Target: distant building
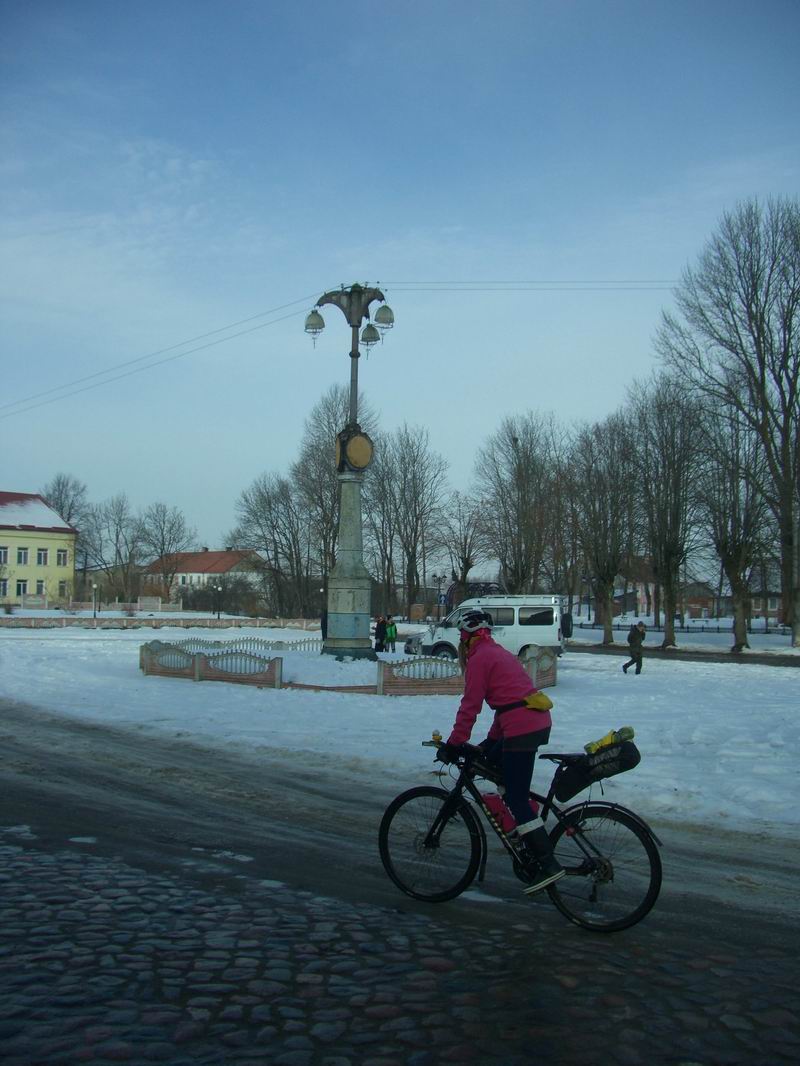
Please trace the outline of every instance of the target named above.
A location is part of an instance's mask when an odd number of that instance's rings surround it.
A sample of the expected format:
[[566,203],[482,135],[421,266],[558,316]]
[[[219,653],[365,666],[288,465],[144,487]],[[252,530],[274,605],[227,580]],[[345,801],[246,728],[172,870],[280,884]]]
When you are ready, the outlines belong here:
[[197,551],[176,553],[172,556],[155,560],[144,570],[144,576],[152,582],[163,582],[164,573],[174,574],[168,594],[179,596],[182,590],[189,588],[202,588],[215,585],[223,579],[229,577],[243,577],[255,586],[257,582],[257,572],[262,561],[260,555],[255,550],[239,550],[228,547],[223,551],[210,551],[207,547]]
[[69,601],[73,593],[75,578],[75,547],[78,531],[69,525],[49,506],[41,495],[0,491],[0,601],[8,604],[46,607],[50,604]]

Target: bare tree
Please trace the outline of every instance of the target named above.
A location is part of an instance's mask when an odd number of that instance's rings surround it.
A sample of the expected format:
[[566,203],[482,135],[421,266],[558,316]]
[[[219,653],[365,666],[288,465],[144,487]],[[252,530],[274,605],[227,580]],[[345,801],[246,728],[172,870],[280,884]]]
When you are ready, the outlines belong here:
[[663,647],[675,646],[674,616],[678,602],[681,569],[692,546],[698,502],[696,479],[700,463],[700,436],[697,429],[702,414],[696,401],[676,379],[663,375],[648,385],[637,384],[631,391],[632,405],[638,427],[633,451],[639,492],[646,521],[650,557],[657,585],[663,590],[665,619]]
[[449,557],[452,577],[459,590],[457,601],[466,597],[469,572],[484,558],[484,541],[481,535],[482,524],[485,509],[482,501],[476,496],[455,491],[444,504],[437,534],[431,546],[443,549]]
[[549,545],[545,552],[544,563],[544,577],[548,590],[568,595],[570,612],[574,597],[579,593],[582,573],[586,569],[580,541],[580,530],[578,514],[578,478],[573,459],[574,442],[567,431],[553,420],[550,424],[550,461],[552,466],[547,504],[547,516],[549,528]]
[[[305,423],[299,458],[291,467],[290,476],[308,513],[309,527],[315,541],[314,550],[321,579],[326,579],[335,562],[339,507],[339,487],[335,465],[335,438],[349,420],[349,388],[333,384],[313,407]],[[359,396],[360,424],[366,433],[373,434],[376,418],[368,403]]]
[[128,498],[123,492],[103,503],[90,508],[87,525],[86,540],[87,553],[90,563],[98,568],[105,576],[108,588],[125,603],[130,603],[138,593],[140,568],[144,553],[141,518],[132,511]]
[[375,455],[364,482],[363,507],[365,534],[364,546],[366,556],[382,590],[383,610],[396,611],[395,594],[397,583],[397,521],[394,497],[395,476],[393,455],[389,440],[377,436],[375,443]]
[[445,488],[446,464],[443,458],[430,449],[428,430],[409,427],[405,424],[390,436],[387,442],[387,454],[393,473],[391,488],[395,527],[403,558],[406,597],[408,609],[417,599],[424,574],[427,547],[434,539],[435,526],[440,514],[440,502]]
[[765,547],[764,530],[770,526],[768,506],[761,490],[766,466],[764,454],[758,436],[734,408],[720,406],[717,410],[708,412],[702,426],[703,462],[698,481],[702,514],[723,571],[730,586],[733,604],[734,640],[732,651],[737,652],[748,646],[747,624],[750,613],[749,577],[753,567]]
[[476,478],[479,491],[485,502],[483,532],[486,554],[500,561],[500,583],[510,593],[535,591],[549,544],[549,520],[545,503],[548,499],[553,473],[550,450],[550,420],[529,412],[526,416],[506,418],[479,453],[476,465]]
[[90,511],[87,485],[72,475],[59,472],[39,491],[45,500],[60,516],[68,524],[78,531],[75,546],[75,558],[76,570],[82,571],[82,580],[85,587],[88,564],[88,548],[86,540],[86,534]]
[[262,474],[241,494],[236,505],[238,524],[233,534],[237,544],[257,550],[264,560],[264,572],[268,582],[266,592],[271,594],[271,605],[279,615],[296,614],[304,616],[311,611],[312,601],[311,585],[310,546],[307,518],[297,491],[289,480],[275,474]]
[[40,492],[47,504],[57,512],[66,524],[79,530],[86,519],[89,506],[87,492],[87,485],[72,475],[64,473],[57,473]]
[[578,433],[573,452],[573,461],[576,483],[576,514],[580,543],[591,574],[596,596],[596,616],[602,620],[604,629],[603,644],[613,643],[613,598],[615,582],[624,562],[630,540],[629,522],[631,511],[629,501],[635,490],[636,473],[630,432],[623,414],[618,412],[601,423],[585,428]]
[[664,313],[657,345],[667,363],[709,397],[738,412],[760,439],[769,473],[765,496],[780,529],[783,620],[793,626],[793,644],[800,644],[800,603],[795,603],[798,592],[798,479],[800,475],[800,203],[795,200],[769,200],[765,208],[752,199],[723,216],[717,232],[709,241],[695,269],[687,268],[675,295],[680,317]]
[[183,514],[177,507],[169,508],[165,503],[155,503],[146,509],[141,519],[142,526],[141,537],[143,551],[155,561],[155,569],[164,588],[169,592],[172,586],[178,566],[180,553],[191,550],[196,544],[196,531],[188,526]]

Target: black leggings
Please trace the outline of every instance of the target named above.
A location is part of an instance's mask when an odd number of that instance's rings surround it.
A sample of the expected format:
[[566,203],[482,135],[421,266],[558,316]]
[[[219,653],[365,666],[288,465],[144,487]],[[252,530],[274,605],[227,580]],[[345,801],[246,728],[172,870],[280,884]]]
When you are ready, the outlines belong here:
[[549,741],[550,727],[522,737],[509,738],[505,743],[500,739],[486,754],[486,759],[502,766],[504,790],[503,800],[518,825],[528,822],[534,817],[529,804],[529,795],[537,750]]

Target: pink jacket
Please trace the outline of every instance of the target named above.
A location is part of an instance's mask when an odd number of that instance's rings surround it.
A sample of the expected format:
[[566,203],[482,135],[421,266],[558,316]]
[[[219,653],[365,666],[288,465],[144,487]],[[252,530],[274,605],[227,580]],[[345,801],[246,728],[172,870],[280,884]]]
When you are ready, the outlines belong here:
[[[492,640],[488,630],[480,630],[468,651],[464,693],[448,743],[456,745],[464,743],[470,739],[474,723],[485,700],[492,709],[514,703],[537,691],[519,660]],[[549,727],[552,723],[549,711],[541,712],[522,707],[495,714],[488,736],[492,740],[520,735]]]

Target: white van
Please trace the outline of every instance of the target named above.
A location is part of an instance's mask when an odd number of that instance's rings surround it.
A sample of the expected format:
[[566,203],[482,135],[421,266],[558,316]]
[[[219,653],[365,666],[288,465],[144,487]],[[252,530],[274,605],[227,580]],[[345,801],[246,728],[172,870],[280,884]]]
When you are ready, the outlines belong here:
[[492,618],[492,636],[496,642],[514,654],[522,657],[531,645],[550,647],[560,656],[563,652],[565,639],[572,635],[572,617],[567,610],[565,598],[559,595],[489,595],[462,601],[442,622],[430,625],[422,635],[420,649],[422,654],[456,659],[460,637],[459,623],[464,614],[471,610],[480,609]]

